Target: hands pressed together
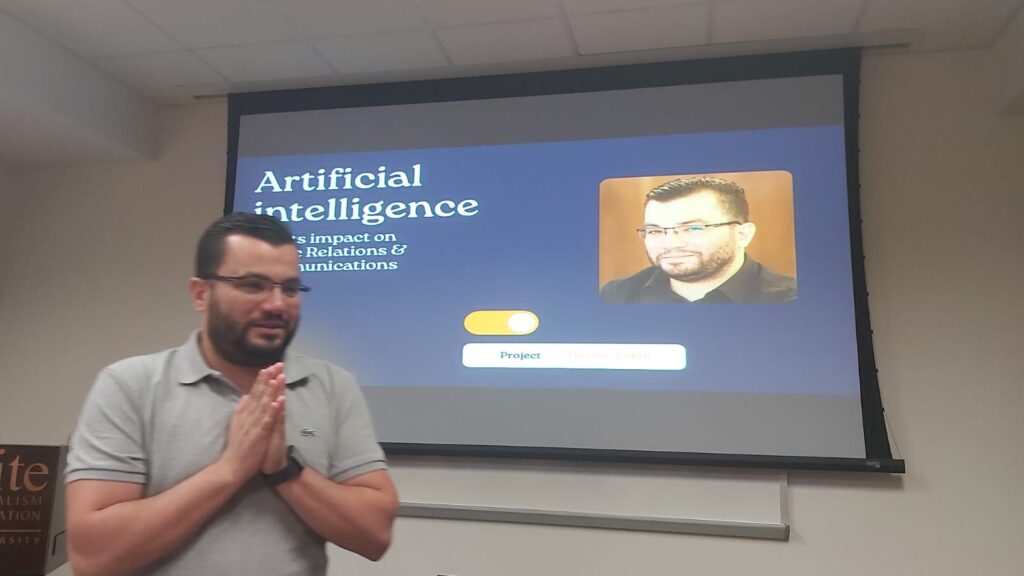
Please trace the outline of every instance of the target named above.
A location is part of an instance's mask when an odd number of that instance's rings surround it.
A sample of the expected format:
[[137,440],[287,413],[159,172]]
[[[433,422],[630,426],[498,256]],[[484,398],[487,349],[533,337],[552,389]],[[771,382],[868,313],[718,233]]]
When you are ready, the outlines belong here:
[[226,447],[220,459],[237,481],[244,482],[257,473],[270,474],[278,471],[286,465],[285,412],[285,400],[284,391],[286,382],[283,363],[279,362],[260,370],[250,390],[238,403],[230,421]]

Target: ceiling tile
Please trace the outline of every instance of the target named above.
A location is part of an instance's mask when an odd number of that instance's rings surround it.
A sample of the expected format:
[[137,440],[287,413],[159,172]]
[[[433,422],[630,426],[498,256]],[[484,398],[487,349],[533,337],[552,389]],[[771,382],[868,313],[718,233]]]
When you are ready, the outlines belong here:
[[191,48],[252,44],[296,39],[297,34],[292,26],[278,11],[263,0],[125,0],[136,7],[153,22],[185,46]]
[[1009,18],[1024,6],[1020,0],[869,0],[859,28],[864,31],[888,30],[901,28],[922,30],[919,40],[915,44],[915,48],[926,50],[980,48],[991,46]]
[[664,7],[692,3],[702,3],[706,0],[562,0],[568,15],[576,15],[615,11],[633,10],[645,8]]
[[196,54],[231,82],[259,82],[286,79],[314,78],[336,74],[319,53],[309,45],[303,42],[286,42],[253,45],[210,48],[196,50]]
[[440,29],[436,34],[456,65],[478,64],[521,61],[566,57],[576,55],[571,40],[561,19],[550,19],[538,21],[505,23],[478,26]]
[[166,51],[180,49],[180,45],[151,23],[139,12],[117,0],[3,0],[0,7],[51,39],[86,57],[116,55]]
[[711,41],[715,43],[738,42],[847,34],[853,32],[863,0],[745,0],[714,4],[713,25]]
[[570,22],[577,46],[581,54],[593,54],[703,45],[707,42],[708,8],[704,5],[688,5],[674,7],[599,14],[583,15],[570,18]]
[[314,40],[313,44],[340,74],[352,74],[381,71],[404,70],[450,66],[449,61],[432,35],[425,31],[395,32]]
[[216,84],[225,80],[208,65],[191,52],[185,51],[176,51],[149,54],[107,57],[97,60],[98,64],[130,86],[144,90],[155,88],[183,86],[201,84]]
[[424,25],[424,20],[414,0],[347,0],[343,2],[336,0],[271,0],[272,4],[285,16],[304,37],[308,38],[395,31],[420,27]]
[[965,18],[960,27],[963,32],[964,48],[977,48],[993,46],[998,40],[1007,23],[1016,15],[1024,12],[1024,0],[974,0],[961,6],[960,12]]
[[562,16],[563,12],[558,0],[421,0],[420,5],[427,20],[431,26],[441,27],[448,26],[465,26],[506,22],[520,20],[537,20]]

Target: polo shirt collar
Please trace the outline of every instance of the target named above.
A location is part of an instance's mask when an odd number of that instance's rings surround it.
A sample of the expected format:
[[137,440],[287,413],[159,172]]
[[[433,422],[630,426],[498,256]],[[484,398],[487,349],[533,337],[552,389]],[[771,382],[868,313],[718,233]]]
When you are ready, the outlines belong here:
[[[193,332],[182,346],[178,348],[172,360],[170,370],[173,380],[181,384],[189,385],[196,384],[208,376],[218,374],[207,365],[201,353],[198,342],[199,330]],[[286,349],[284,360],[288,388],[292,387],[306,380],[312,372],[308,361],[304,356],[292,353]]]

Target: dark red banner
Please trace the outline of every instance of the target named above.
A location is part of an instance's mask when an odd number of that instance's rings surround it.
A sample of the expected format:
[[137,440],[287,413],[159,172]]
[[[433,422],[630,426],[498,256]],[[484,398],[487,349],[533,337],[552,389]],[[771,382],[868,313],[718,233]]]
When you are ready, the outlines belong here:
[[58,446],[0,445],[0,576],[41,576],[47,573],[47,560],[55,554],[52,545],[55,536],[63,543],[63,526],[53,526],[53,515],[56,500],[62,481],[60,476],[64,451]]

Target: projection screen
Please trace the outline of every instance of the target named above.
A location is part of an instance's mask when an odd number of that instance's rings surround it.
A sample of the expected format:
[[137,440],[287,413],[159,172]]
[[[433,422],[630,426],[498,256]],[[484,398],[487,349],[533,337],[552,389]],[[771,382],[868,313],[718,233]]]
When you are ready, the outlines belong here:
[[[857,133],[858,51],[830,51],[514,75],[235,95],[229,97],[229,175],[225,210],[271,214],[286,222],[294,233],[306,295],[295,349],[333,361],[354,373],[368,399],[379,437],[391,453],[489,455],[864,470],[903,471],[903,461],[892,459],[882,417],[868,321],[857,199]],[[654,189],[710,183],[741,190],[742,200],[703,206],[711,212],[679,216],[708,194],[660,202],[646,197]],[[699,292],[735,271],[712,292]]]

